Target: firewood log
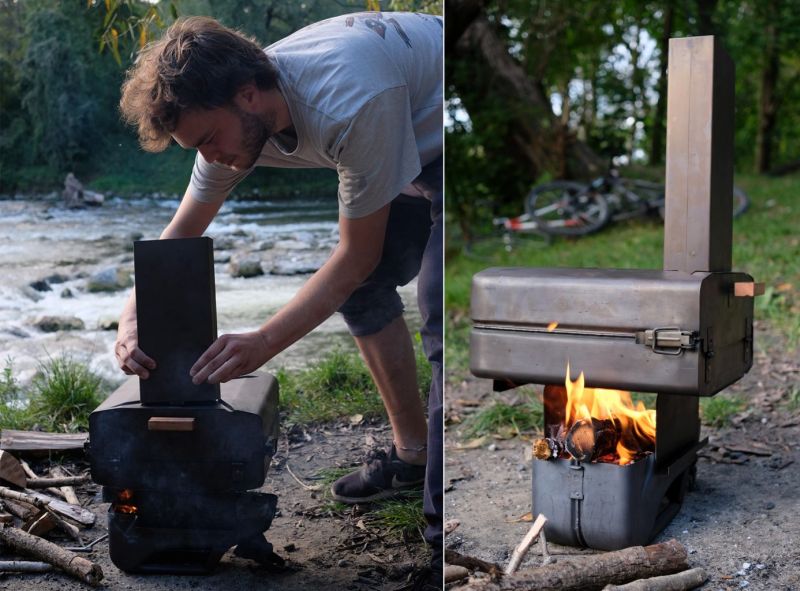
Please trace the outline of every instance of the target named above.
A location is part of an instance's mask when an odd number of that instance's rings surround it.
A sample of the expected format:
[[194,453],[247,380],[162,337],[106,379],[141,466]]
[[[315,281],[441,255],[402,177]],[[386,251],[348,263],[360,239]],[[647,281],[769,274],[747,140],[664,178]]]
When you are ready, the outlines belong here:
[[38,559],[53,565],[83,581],[92,585],[97,585],[103,579],[103,573],[100,566],[39,537],[33,536],[17,528],[5,525],[0,530],[0,542],[14,550],[24,554],[31,555]]
[[72,486],[89,482],[89,475],[84,476],[69,476],[49,478],[31,478],[27,480],[27,488],[32,489],[40,489],[52,487]]
[[628,548],[623,550],[559,561],[536,569],[526,570],[498,581],[488,580],[475,580],[460,588],[459,591],[519,591],[533,589],[540,591],[592,591],[601,589],[607,584],[621,584],[640,579],[679,572],[687,569],[687,552],[681,544],[674,539],[667,542],[643,547],[639,546]]
[[0,572],[9,573],[13,572],[18,573],[43,573],[52,571],[54,567],[46,562],[20,561],[0,561]]
[[565,438],[565,446],[568,452],[578,461],[589,462],[610,453],[614,453],[620,436],[617,423],[610,419],[599,419],[591,418],[591,420],[580,419],[575,422],[568,432]]
[[702,568],[696,568],[674,574],[638,580],[622,585],[607,585],[602,591],[688,591],[702,585],[708,578],[705,572]]

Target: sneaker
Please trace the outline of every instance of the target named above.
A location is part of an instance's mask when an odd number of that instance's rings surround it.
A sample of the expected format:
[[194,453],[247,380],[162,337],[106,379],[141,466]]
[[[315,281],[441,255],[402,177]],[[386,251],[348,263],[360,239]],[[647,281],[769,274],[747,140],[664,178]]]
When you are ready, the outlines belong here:
[[385,450],[376,451],[362,468],[340,478],[331,485],[332,497],[337,501],[348,504],[362,503],[397,496],[409,490],[421,489],[425,479],[425,466],[406,463],[397,457],[395,446],[393,444],[388,455]]

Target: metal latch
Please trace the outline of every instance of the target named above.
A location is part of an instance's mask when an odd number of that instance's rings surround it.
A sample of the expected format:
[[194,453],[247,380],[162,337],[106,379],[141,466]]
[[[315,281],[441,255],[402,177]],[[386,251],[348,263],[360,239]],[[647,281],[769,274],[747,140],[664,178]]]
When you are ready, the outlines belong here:
[[682,330],[677,327],[661,327],[636,332],[636,342],[651,348],[655,353],[667,355],[681,355],[685,349],[693,350],[697,347],[698,341],[697,332]]

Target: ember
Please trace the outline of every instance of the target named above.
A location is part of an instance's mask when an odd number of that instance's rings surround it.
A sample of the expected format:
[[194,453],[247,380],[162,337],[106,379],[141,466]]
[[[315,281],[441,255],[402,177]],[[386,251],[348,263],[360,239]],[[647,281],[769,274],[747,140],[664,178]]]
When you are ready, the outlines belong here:
[[136,514],[138,510],[136,506],[129,503],[133,497],[133,491],[129,489],[124,489],[117,493],[117,498],[120,502],[115,503],[111,506],[114,512],[126,514]]

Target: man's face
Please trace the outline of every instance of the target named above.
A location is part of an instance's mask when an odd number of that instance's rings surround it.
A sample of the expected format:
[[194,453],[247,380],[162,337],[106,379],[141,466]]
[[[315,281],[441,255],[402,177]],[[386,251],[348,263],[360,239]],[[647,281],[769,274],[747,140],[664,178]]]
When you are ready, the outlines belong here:
[[267,139],[274,133],[274,118],[270,119],[267,115],[257,115],[244,110],[233,103],[231,106],[209,110],[201,109],[194,109],[181,114],[176,128],[172,135],[176,142],[184,148],[196,148],[208,162],[221,164],[236,170],[248,169],[255,164]]

